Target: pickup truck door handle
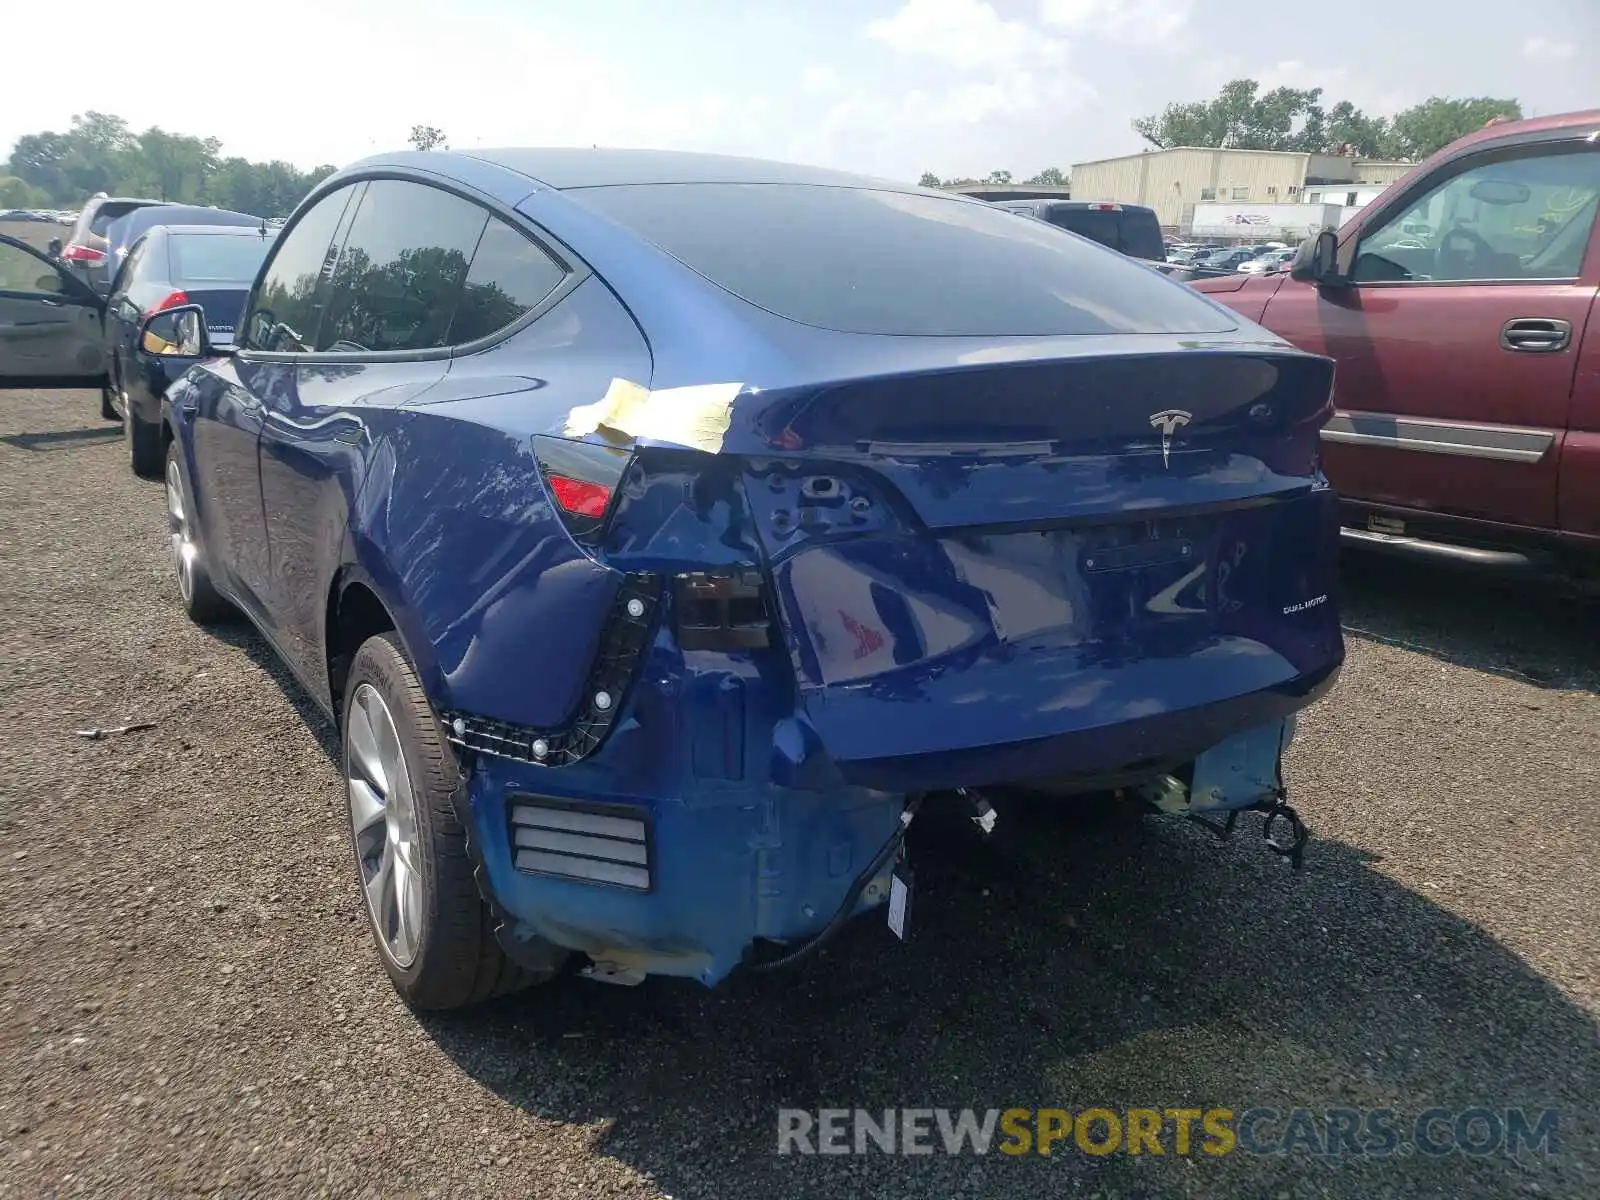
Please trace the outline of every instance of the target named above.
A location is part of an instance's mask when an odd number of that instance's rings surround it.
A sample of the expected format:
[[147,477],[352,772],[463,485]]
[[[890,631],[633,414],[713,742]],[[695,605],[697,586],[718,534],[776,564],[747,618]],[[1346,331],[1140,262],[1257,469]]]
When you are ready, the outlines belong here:
[[1571,335],[1571,323],[1565,320],[1546,318],[1516,318],[1506,322],[1502,329],[1500,343],[1503,349],[1524,352],[1559,352],[1569,346]]

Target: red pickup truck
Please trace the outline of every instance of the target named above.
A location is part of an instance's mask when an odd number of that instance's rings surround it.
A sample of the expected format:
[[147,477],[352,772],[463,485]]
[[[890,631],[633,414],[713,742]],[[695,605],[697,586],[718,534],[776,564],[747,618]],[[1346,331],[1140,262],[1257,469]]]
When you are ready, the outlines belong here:
[[1445,148],[1396,182],[1342,228],[1307,240],[1286,274],[1203,280],[1191,285],[1306,350],[1336,359],[1335,414],[1322,431],[1325,469],[1342,498],[1345,540],[1405,554],[1506,567],[1550,565],[1590,575],[1600,566],[1600,236],[1600,110],[1488,126]]

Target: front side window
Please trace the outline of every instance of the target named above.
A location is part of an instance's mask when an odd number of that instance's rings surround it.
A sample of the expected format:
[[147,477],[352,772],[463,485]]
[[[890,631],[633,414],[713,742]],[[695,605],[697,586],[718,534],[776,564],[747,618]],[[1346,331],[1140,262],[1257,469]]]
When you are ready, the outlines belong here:
[[63,290],[62,282],[57,272],[48,264],[32,253],[15,246],[0,243],[0,292],[18,296],[57,295]]
[[324,195],[279,240],[276,251],[252,295],[244,325],[243,349],[277,352],[306,352],[312,348],[325,300],[323,284],[326,267],[333,251],[333,239],[347,205],[359,185],[352,185]]
[[332,273],[327,314],[316,337],[315,349],[343,353],[424,350],[446,347],[470,263],[488,219],[487,212],[466,199],[424,184],[381,178],[368,184]]
[[1584,149],[1572,151],[1553,150],[1475,165],[1446,179],[1363,235],[1350,274],[1356,282],[1501,281],[1577,278],[1594,224],[1600,189],[1600,151]]

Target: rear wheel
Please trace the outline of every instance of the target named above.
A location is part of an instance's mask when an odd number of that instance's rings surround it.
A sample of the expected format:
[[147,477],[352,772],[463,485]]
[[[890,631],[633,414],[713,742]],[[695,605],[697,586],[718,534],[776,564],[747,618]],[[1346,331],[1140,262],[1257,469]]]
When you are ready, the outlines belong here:
[[214,586],[192,518],[192,492],[186,487],[179,444],[175,440],[169,447],[166,460],[165,491],[168,514],[168,536],[181,597],[186,611],[192,620],[200,624],[211,624],[230,615],[231,607]]
[[479,894],[464,830],[457,819],[452,796],[462,779],[413,668],[392,632],[369,638],[356,653],[347,681],[341,726],[348,811],[355,859],[373,939],[394,986],[408,1004],[421,1009],[450,1009],[470,1005],[553,977],[561,956],[552,950],[549,970],[531,971],[509,961],[494,936],[496,918]]

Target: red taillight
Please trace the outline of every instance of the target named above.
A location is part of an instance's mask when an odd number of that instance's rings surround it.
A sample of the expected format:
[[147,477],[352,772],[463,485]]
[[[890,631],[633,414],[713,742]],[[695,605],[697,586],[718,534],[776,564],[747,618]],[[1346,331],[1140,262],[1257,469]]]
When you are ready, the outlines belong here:
[[80,244],[70,244],[63,249],[60,257],[64,261],[91,264],[102,262],[105,257],[104,252],[96,248]]
[[550,473],[547,480],[550,490],[558,505],[566,512],[574,516],[598,519],[604,516],[613,490],[602,484]]
[[602,537],[625,473],[631,460],[631,453],[620,448],[547,435],[535,435],[532,442],[539,471],[556,513],[564,526],[578,541],[592,544]]
[[1096,202],[1088,205],[1089,211],[1122,211],[1122,206],[1116,203]]
[[172,292],[149,310],[147,316],[169,309],[189,304],[190,302],[185,292],[178,290]]

